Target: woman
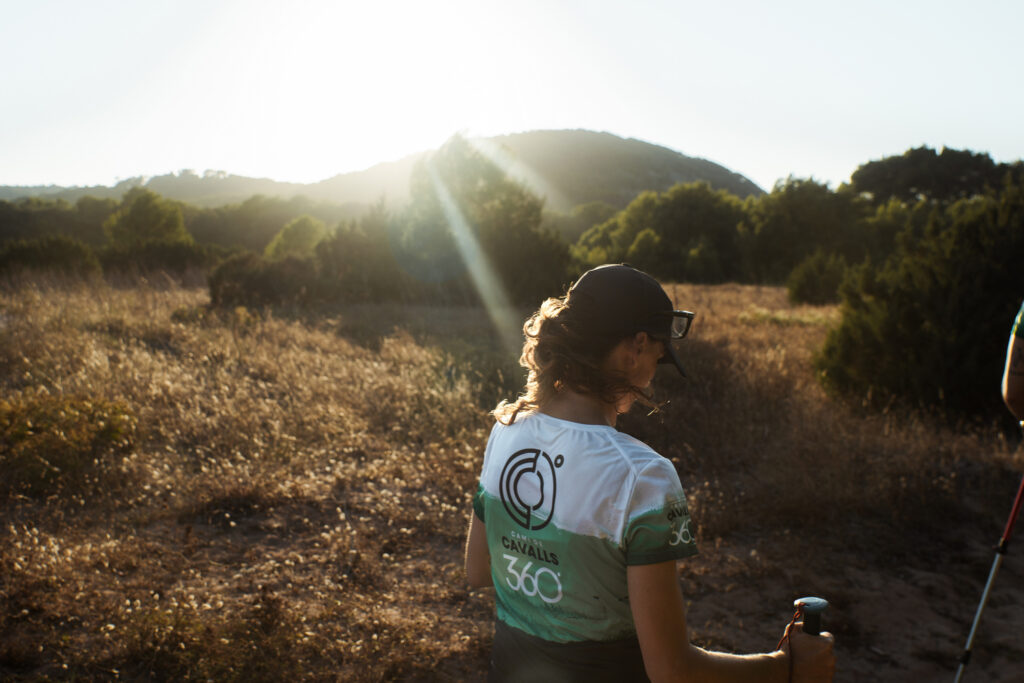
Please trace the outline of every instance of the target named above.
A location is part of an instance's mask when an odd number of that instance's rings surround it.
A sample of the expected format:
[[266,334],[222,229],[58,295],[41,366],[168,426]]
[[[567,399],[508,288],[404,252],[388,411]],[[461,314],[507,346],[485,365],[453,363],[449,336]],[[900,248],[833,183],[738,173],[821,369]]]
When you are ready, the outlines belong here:
[[495,586],[497,615],[489,679],[497,681],[830,681],[834,661],[831,636],[815,637],[794,631],[785,650],[746,656],[709,652],[688,643],[683,600],[676,575],[676,560],[696,553],[685,496],[673,465],[644,444],[613,429],[617,417],[638,401],[652,405],[645,392],[659,363],[670,362],[684,372],[671,343],[685,336],[694,314],[673,309],[672,302],[654,278],[626,265],[605,265],[585,273],[562,299],[548,299],[524,326],[525,338],[521,362],[529,371],[525,392],[513,403],[503,402],[493,411],[497,421],[489,439],[467,539],[466,570],[471,586]]
[[1002,393],[1004,401],[1017,420],[1024,420],[1024,304],[1022,304],[1012,328],[1007,350],[1002,381]]

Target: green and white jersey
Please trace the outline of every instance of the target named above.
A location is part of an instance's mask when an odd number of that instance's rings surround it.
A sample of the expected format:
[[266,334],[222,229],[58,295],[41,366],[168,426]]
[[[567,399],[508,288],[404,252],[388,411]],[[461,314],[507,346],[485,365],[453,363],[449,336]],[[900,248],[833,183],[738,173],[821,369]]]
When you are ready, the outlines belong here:
[[487,445],[478,492],[474,499],[474,512],[485,524],[499,620],[528,634],[556,643],[616,640],[636,635],[627,592],[626,567],[683,558],[697,553],[686,499],[673,464],[643,443],[608,426],[586,425],[535,413],[520,417],[511,425],[495,424]]

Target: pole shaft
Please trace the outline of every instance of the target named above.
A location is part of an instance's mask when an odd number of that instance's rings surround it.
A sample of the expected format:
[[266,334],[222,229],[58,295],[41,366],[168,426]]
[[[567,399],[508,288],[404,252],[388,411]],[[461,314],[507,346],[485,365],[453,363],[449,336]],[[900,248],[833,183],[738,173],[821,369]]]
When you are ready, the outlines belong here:
[[964,651],[961,657],[961,662],[955,679],[955,683],[959,683],[961,679],[963,672],[970,658],[973,643],[980,620],[991,590],[996,575],[1004,557],[1003,553],[997,553],[989,574],[968,638]]
[[960,658],[960,662],[954,683],[960,683],[965,668],[970,659],[973,642],[981,616],[989,596],[993,582],[1007,550],[1007,546],[1024,499],[1024,478],[1023,476],[1008,520],[996,551],[996,555],[975,616],[964,651]]
[[1024,496],[1024,477],[1022,477],[1022,481],[1017,493],[1014,504],[1001,540],[1001,545],[1008,543],[1016,520],[1019,514]]

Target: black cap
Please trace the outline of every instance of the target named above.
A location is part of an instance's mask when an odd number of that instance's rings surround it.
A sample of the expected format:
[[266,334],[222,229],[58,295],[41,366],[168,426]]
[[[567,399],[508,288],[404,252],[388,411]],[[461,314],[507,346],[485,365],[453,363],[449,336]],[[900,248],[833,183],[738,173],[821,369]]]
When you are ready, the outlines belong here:
[[592,334],[608,337],[625,337],[643,331],[664,342],[665,354],[658,362],[674,364],[682,376],[686,375],[671,343],[671,330],[674,308],[671,300],[660,285],[653,277],[626,264],[606,264],[585,272],[569,290],[567,303]]

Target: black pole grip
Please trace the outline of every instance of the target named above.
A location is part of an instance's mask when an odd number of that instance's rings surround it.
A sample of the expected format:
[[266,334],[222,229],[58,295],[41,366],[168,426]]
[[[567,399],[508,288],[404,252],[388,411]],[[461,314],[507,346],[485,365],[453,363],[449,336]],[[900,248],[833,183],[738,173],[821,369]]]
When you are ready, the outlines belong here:
[[803,631],[808,634],[816,636],[820,634],[822,625],[822,615],[829,603],[825,599],[816,597],[804,597],[794,601],[794,607],[802,612],[803,622]]

